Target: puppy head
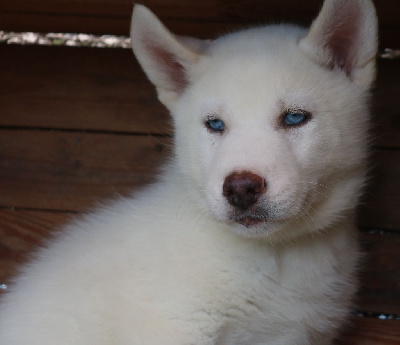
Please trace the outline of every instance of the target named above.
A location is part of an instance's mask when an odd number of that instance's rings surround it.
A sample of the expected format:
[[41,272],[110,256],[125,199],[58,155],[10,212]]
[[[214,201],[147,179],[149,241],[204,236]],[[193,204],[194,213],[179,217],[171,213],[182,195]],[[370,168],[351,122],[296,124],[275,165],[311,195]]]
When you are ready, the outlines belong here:
[[176,36],[169,32],[149,10],[142,6],[136,6],[133,14],[131,36],[134,51],[146,74],[156,87],[159,98],[171,112],[175,125],[176,161],[188,189],[219,221],[233,224],[233,229],[243,236],[284,240],[323,229],[353,209],[364,180],[364,163],[367,152],[368,90],[374,79],[377,42],[375,9],[369,0],[326,0],[320,13],[309,30],[287,25],[270,26],[246,30],[209,41]]

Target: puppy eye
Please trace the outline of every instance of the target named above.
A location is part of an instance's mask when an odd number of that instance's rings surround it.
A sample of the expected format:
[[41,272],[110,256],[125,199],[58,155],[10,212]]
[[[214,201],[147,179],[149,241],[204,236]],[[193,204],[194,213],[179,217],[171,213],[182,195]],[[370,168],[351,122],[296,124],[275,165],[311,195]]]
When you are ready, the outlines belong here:
[[207,119],[205,123],[208,129],[213,132],[218,132],[220,133],[224,131],[225,127],[225,125],[223,121],[217,118],[209,118],[211,119]]
[[290,110],[284,114],[283,121],[284,125],[289,126],[297,126],[301,125],[305,123],[309,120],[311,116],[312,115],[307,112],[298,110]]

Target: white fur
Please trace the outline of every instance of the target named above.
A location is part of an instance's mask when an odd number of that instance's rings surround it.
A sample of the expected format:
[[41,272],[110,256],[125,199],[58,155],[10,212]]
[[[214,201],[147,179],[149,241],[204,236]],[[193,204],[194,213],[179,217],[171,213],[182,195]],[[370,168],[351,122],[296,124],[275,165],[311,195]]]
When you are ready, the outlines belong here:
[[[326,0],[322,10],[309,32],[301,28],[285,25],[261,27],[224,36],[212,42],[174,36],[144,6],[136,6],[133,15],[132,40],[135,53],[150,79],[156,86],[160,99],[170,109],[175,125],[175,151],[159,182],[139,192],[132,198],[122,199],[71,224],[25,268],[3,300],[0,311],[0,344],[15,345],[180,345],[244,345],[329,345],[347,316],[356,287],[355,271],[359,254],[354,216],[354,210],[365,179],[365,160],[367,155],[368,89],[374,77],[374,59],[376,51],[376,20],[373,5],[369,0]],[[235,210],[222,195],[222,186],[227,175],[240,171],[250,171],[265,179],[268,187],[256,204],[265,219],[260,223],[246,227],[231,219]],[[293,107],[312,113],[312,119],[301,127],[285,128],[280,125],[282,114]],[[210,114],[225,121],[226,129],[222,134],[211,133],[203,123]],[[341,19],[346,9],[357,16],[356,25],[349,24],[354,18]],[[343,36],[350,38],[342,45]]]

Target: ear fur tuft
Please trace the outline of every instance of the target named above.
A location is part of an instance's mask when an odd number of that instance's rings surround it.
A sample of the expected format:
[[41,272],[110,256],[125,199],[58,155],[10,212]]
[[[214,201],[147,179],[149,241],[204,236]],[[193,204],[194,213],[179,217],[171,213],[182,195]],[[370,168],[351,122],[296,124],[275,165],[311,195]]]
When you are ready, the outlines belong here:
[[190,72],[200,57],[200,47],[204,45],[203,41],[175,36],[166,28],[152,12],[142,5],[135,5],[132,16],[131,33],[131,37],[133,50],[140,64],[150,80],[157,88],[159,99],[168,107],[178,98],[190,83]]
[[300,42],[300,46],[308,55],[326,68],[342,70],[350,79],[360,84],[368,87],[374,79],[375,73],[375,58],[377,51],[377,21],[374,6],[370,0],[325,0],[320,13],[313,23],[307,36]]

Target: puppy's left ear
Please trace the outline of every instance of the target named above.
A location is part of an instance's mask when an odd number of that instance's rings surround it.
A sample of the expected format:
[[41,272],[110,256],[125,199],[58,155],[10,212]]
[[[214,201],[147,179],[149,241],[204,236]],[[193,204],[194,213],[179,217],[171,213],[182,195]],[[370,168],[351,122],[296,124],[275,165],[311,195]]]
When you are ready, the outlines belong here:
[[140,64],[150,80],[156,87],[160,101],[168,107],[172,106],[174,103],[191,83],[191,79],[196,66],[202,55],[202,51],[206,49],[208,41],[200,40],[192,38],[177,36],[171,33],[149,9],[142,5],[136,5],[132,14],[131,34],[132,48]]
[[313,23],[307,36],[300,41],[300,46],[310,57],[318,63],[329,69],[335,69],[343,71],[351,80],[363,87],[369,87],[374,80],[375,76],[375,60],[377,52],[378,41],[377,34],[377,21],[375,9],[371,0],[325,0],[320,13]]

